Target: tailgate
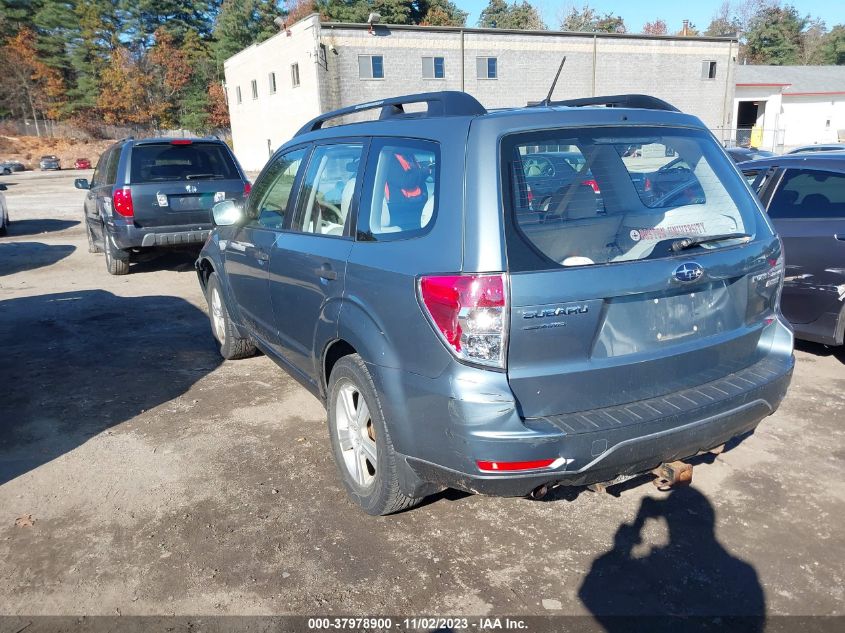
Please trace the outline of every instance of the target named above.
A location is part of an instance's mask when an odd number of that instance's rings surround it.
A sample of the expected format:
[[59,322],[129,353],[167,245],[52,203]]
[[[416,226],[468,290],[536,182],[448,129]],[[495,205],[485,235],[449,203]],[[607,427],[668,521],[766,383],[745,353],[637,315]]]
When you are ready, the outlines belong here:
[[135,184],[131,186],[136,224],[145,227],[184,225],[211,225],[211,209],[215,203],[227,199],[241,199],[244,193],[242,180],[198,180],[196,181]]

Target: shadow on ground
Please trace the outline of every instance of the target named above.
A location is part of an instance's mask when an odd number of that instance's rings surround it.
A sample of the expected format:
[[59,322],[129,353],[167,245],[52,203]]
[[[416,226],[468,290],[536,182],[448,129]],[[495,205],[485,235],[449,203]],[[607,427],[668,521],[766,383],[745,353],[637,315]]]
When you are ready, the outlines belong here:
[[12,220],[8,226],[8,237],[32,235],[61,231],[79,225],[79,221],[73,220],[47,219],[32,219],[16,220],[12,216]]
[[0,242],[0,277],[52,265],[68,256],[75,251],[75,246],[65,244],[59,245],[49,245],[37,242],[10,242],[6,243]]
[[0,402],[0,485],[77,447],[91,437],[185,393],[194,384],[217,367],[222,362],[208,331],[206,314],[181,298],[164,296],[118,297],[103,290],[37,296],[0,301],[0,381],[5,393]]
[[795,349],[801,351],[818,356],[826,357],[831,356],[845,364],[845,346],[834,347],[812,342],[795,339]]
[[[765,596],[756,571],[751,565],[731,555],[716,539],[714,508],[706,497],[692,486],[672,490],[664,499],[644,497],[634,522],[621,525],[616,533],[613,548],[595,560],[579,591],[580,600],[609,633],[636,631],[715,631],[724,630],[754,632],[764,630],[766,607]],[[669,538],[649,538],[646,524],[651,521],[663,522]]]
[[164,249],[147,251],[133,256],[130,268],[130,274],[155,272],[163,270],[178,272],[195,272],[194,264],[201,248],[196,249],[176,250]]

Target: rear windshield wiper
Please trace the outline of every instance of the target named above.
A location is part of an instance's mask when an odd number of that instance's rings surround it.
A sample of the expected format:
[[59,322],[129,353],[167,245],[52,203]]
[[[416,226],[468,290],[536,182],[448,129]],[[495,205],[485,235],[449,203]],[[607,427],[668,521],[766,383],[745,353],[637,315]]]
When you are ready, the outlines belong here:
[[702,244],[731,239],[746,239],[751,238],[751,235],[743,233],[732,233],[728,234],[720,234],[708,236],[692,237],[687,237],[674,241],[671,246],[671,250],[675,252],[679,252]]
[[216,179],[223,178],[223,176],[218,174],[213,174],[210,173],[206,174],[190,174],[185,176],[186,180],[199,179]]

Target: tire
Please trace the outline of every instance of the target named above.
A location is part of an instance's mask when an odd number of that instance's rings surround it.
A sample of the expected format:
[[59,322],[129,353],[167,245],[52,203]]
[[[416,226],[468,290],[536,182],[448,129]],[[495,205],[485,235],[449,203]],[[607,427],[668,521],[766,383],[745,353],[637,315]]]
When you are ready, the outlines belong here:
[[94,239],[90,223],[86,218],[85,225],[88,243],[88,253],[102,253],[103,249],[97,245]]
[[233,327],[225,301],[225,297],[217,273],[212,273],[208,279],[206,296],[212,333],[220,344],[220,355],[227,360],[235,360],[255,356],[257,349],[250,339],[237,336]]
[[5,219],[0,216],[0,236],[4,236],[7,235],[7,229],[8,223]]
[[2,175],[10,175],[12,174],[12,170],[8,168],[5,168],[2,173],[4,174]]
[[423,497],[418,498],[410,497],[401,492],[399,485],[397,457],[391,441],[375,386],[366,365],[357,353],[340,358],[333,367],[328,388],[328,424],[333,457],[347,493],[367,514],[384,516],[410,508],[419,503]]
[[108,271],[111,275],[124,275],[129,273],[130,259],[129,253],[118,248],[114,244],[103,225],[103,238],[106,267]]

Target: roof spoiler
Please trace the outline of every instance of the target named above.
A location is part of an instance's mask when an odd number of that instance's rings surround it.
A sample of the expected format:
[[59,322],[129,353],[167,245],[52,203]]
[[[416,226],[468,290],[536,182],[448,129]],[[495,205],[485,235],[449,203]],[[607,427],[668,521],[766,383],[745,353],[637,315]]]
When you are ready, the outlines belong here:
[[[297,136],[321,129],[324,123],[336,118],[355,113],[376,109],[381,109],[379,120],[389,119],[394,117],[411,116],[418,118],[431,118],[453,116],[479,116],[488,112],[474,97],[464,92],[456,91],[442,91],[440,92],[422,93],[374,101],[343,108],[326,113],[314,118],[303,126],[294,136]],[[404,105],[425,103],[428,111],[421,113],[405,114]]]
[[656,110],[680,112],[676,107],[661,99],[652,96],[640,94],[626,94],[624,95],[600,96],[557,101],[547,101],[528,103],[528,107],[551,106],[579,107],[592,106]]

